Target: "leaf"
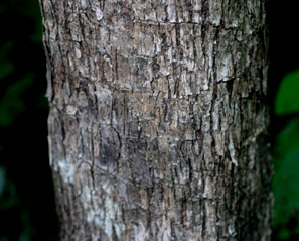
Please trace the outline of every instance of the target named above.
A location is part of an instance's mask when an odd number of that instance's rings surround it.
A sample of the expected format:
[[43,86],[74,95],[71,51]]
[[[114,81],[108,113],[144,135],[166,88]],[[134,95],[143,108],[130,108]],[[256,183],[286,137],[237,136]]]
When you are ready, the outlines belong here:
[[275,200],[274,214],[273,217],[274,226],[280,225],[281,226],[286,226],[291,217],[295,216],[299,214],[299,194],[298,190],[299,184],[299,180],[298,176],[299,170],[299,141],[298,137],[299,135],[299,117],[292,119],[288,124],[279,134],[275,143],[274,150],[274,160],[275,174],[273,178],[273,189]]
[[289,238],[291,234],[289,230],[288,229],[284,229],[280,231],[279,234],[279,239],[281,240],[285,240]]
[[295,117],[297,118],[292,118],[284,128],[280,132],[276,139],[276,141],[274,151],[274,155],[278,158],[282,159],[281,161],[291,152],[294,150],[299,148],[299,117]]
[[278,115],[292,114],[293,113],[299,112],[299,103],[298,99],[299,87],[299,70],[297,70],[286,75],[283,79],[278,91],[275,102],[275,113]]
[[298,175],[299,171],[299,148],[289,154],[283,161],[280,166],[279,170],[276,169],[276,173],[273,180],[274,192],[276,205],[274,211],[274,223],[286,223],[291,215],[295,213],[299,213],[299,191],[298,193],[299,181]]

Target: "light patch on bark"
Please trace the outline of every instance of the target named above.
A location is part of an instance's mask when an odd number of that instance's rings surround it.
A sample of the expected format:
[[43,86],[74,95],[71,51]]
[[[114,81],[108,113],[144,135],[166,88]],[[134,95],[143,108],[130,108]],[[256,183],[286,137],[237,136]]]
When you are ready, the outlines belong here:
[[231,137],[229,144],[230,155],[231,157],[232,163],[234,163],[237,167],[238,165],[238,161],[236,157],[236,151],[233,139]]
[[136,241],[143,240],[149,240],[149,229],[148,231],[142,222],[140,222],[134,225],[133,223],[134,236],[134,240]]
[[159,240],[163,241],[167,241],[171,240],[171,229],[169,220],[163,214],[162,221],[158,220],[157,225],[159,232],[157,238]]
[[82,55],[81,56],[81,52],[79,48],[76,48],[76,54],[77,58],[79,58],[80,59]]
[[74,182],[75,169],[74,164],[70,163],[72,161],[68,158],[65,159],[67,160],[59,160],[58,163],[59,171],[60,171],[62,176],[65,183],[69,183],[69,184]]
[[102,20],[104,15],[103,16],[103,11],[99,8],[97,8],[96,11],[97,20],[99,21]]

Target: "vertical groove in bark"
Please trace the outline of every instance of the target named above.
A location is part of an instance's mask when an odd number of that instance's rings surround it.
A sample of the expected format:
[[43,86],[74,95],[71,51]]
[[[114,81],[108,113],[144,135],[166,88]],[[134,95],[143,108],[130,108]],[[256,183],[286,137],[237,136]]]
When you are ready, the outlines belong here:
[[55,181],[58,209],[62,224],[61,231],[62,240],[221,240],[269,240],[271,208],[270,184],[272,168],[270,163],[267,129],[269,119],[265,98],[267,87],[267,42],[265,36],[265,18],[264,1],[193,0],[179,1],[171,0],[133,1],[109,0],[105,1],[87,0],[43,0],[41,4],[44,22],[44,38],[48,70],[48,96],[51,107],[48,120],[49,126],[50,161]]

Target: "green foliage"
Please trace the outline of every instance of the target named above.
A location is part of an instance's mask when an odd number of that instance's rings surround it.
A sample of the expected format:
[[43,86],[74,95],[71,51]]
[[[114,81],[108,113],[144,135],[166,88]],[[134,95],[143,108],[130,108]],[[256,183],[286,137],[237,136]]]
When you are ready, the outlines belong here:
[[[299,148],[299,117],[293,117],[288,123],[280,132],[276,139],[275,147],[274,152],[275,150],[275,157],[282,161],[288,155],[294,151]],[[279,163],[274,163],[277,164],[277,168],[281,167],[280,166]]]
[[22,93],[24,93],[27,89],[27,88],[31,86],[33,82],[33,75],[30,74],[25,77],[14,83],[8,87],[4,96],[0,101],[0,108],[1,112],[0,119],[0,126],[4,126],[3,127],[12,125],[14,118],[19,114],[25,109],[24,102],[22,99]]
[[283,79],[276,97],[275,108],[275,113],[278,115],[290,114],[295,113],[299,111],[299,103],[298,99],[299,95],[299,70],[292,72],[287,75]]
[[[278,240],[291,240],[299,234],[299,163],[299,115],[292,116],[294,117],[289,116],[287,125],[281,130],[276,139],[274,147],[274,160],[275,174],[273,180],[273,189],[275,200],[275,204],[273,218],[274,229],[278,236]],[[298,96],[299,90],[299,71],[295,71],[290,73],[283,79],[276,97],[275,110],[277,115],[284,115],[299,113],[299,100]]]
[[299,147],[293,151],[289,153],[284,157],[283,161],[277,159],[276,162],[279,162],[276,168],[276,174],[273,183],[275,199],[276,204],[274,212],[274,225],[281,224],[286,225],[290,217],[295,214],[299,215],[299,191],[298,193],[299,181],[298,175],[299,167]]
[[8,59],[8,52],[12,49],[13,45],[14,44],[10,41],[5,42],[0,48],[0,80],[6,77],[12,73],[14,69],[14,64],[9,60]]
[[291,232],[287,229],[282,229],[279,233],[279,238],[280,240],[284,240],[288,239],[291,235]]

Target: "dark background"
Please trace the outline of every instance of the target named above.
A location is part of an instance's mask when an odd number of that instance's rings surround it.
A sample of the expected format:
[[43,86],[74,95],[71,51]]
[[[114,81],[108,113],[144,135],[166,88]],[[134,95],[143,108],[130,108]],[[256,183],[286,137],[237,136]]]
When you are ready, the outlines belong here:
[[[42,30],[41,17],[37,0],[1,0],[0,5],[0,27],[1,31],[0,46],[0,168],[0,241],[25,241],[58,240],[59,227],[54,205],[54,196],[51,173],[48,165],[47,134],[47,123],[48,103],[44,96],[46,91],[45,66],[45,58],[41,40]],[[268,20],[270,36],[270,45],[269,100],[272,115],[271,124],[275,170],[273,185],[273,190],[276,200],[273,219],[273,241],[280,240],[299,241],[299,107],[299,77],[299,67],[298,7],[295,0],[276,1],[272,0],[268,2]],[[295,98],[298,91],[298,99]]]

